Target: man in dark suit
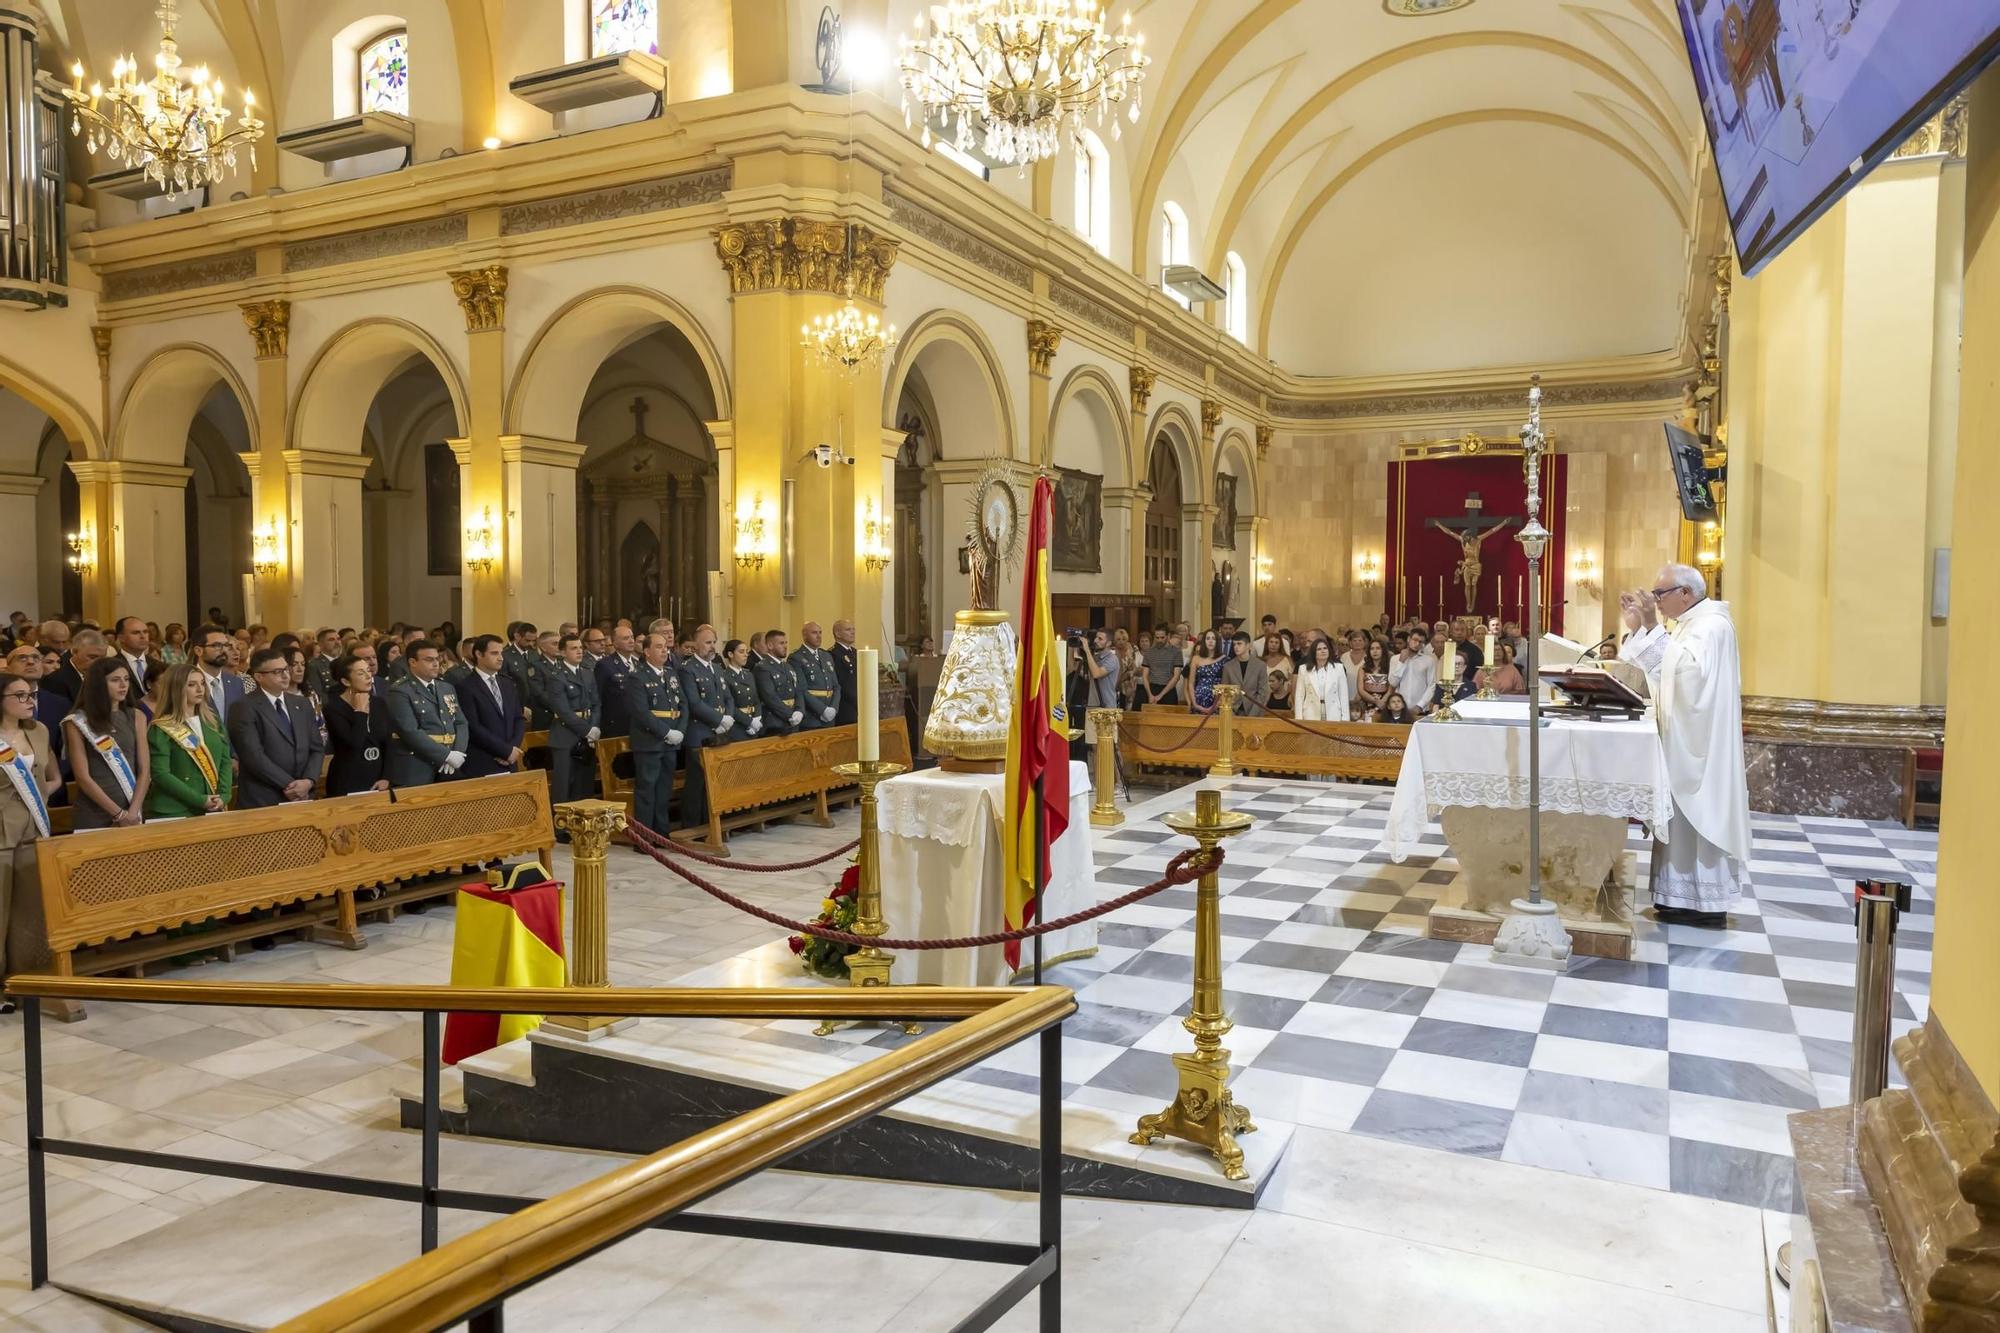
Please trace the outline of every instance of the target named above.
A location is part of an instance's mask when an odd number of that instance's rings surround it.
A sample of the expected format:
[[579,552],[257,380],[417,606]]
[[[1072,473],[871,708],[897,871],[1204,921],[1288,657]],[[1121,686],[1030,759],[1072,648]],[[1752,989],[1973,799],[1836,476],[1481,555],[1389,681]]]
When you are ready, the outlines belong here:
[[504,646],[500,637],[488,634],[475,637],[472,646],[473,674],[460,685],[459,695],[469,727],[469,747],[459,777],[474,778],[512,771],[521,758],[525,724],[519,687],[512,677],[504,673]]
[[80,698],[83,676],[94,662],[106,654],[106,643],[101,631],[86,628],[78,631],[71,638],[68,653],[61,668],[48,679],[58,691],[74,701]]
[[11,649],[6,658],[6,669],[28,681],[35,689],[35,719],[48,727],[51,737],[61,737],[61,721],[72,709],[72,701],[44,681],[44,657],[41,649],[31,644],[23,644]]
[[753,659],[752,665],[765,718],[764,733],[768,735],[789,735],[799,729],[805,718],[803,697],[794,668],[786,661],[787,635],[781,630],[770,630],[764,636],[764,654]]
[[605,737],[620,737],[628,735],[630,726],[625,693],[626,679],[638,663],[633,635],[629,626],[621,624],[614,631],[611,654],[599,660],[594,671],[594,678],[601,704],[601,731]]
[[680,683],[689,718],[681,754],[685,776],[683,788],[683,822],[691,826],[707,820],[705,776],[699,759],[702,747],[723,744],[734,738],[735,722],[730,687],[722,676],[716,659],[717,635],[712,625],[698,625],[690,641],[691,651],[679,667]]
[[835,725],[854,725],[857,720],[857,671],[858,663],[855,626],[852,621],[843,619],[833,622],[832,629],[834,644],[830,650],[837,683],[837,699]]
[[209,704],[219,718],[227,719],[235,703],[250,693],[250,684],[245,677],[228,668],[233,641],[228,633],[215,624],[207,624],[197,628],[191,642],[194,664],[207,681]]
[[283,652],[267,648],[253,655],[250,672],[258,690],[237,702],[228,715],[227,728],[238,767],[237,799],[240,808],[256,808],[312,799],[320,771],[324,746],[309,702],[301,695],[288,694],[289,669]]

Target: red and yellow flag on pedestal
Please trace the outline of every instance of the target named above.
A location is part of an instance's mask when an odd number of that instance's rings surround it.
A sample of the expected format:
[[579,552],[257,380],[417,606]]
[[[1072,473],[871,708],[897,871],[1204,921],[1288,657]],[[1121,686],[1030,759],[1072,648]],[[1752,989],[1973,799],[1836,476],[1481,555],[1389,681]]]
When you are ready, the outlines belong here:
[[[1069,801],[1069,721],[1065,707],[1063,650],[1053,624],[1050,579],[1050,542],[1054,488],[1047,477],[1036,478],[1030,505],[1020,622],[1021,632],[1006,764],[1004,899],[1006,929],[1019,929],[1040,915],[1040,894],[1049,877],[1049,849],[1066,829]],[[1020,942],[1008,942],[1003,949],[1010,969],[1020,967]]]
[[[462,885],[457,896],[451,986],[470,988],[521,987],[561,987],[567,983],[562,934],[563,893],[561,883],[546,880],[508,889],[473,883]],[[448,1065],[520,1037],[542,1024],[541,1015],[448,1013],[443,1036],[443,1061]]]

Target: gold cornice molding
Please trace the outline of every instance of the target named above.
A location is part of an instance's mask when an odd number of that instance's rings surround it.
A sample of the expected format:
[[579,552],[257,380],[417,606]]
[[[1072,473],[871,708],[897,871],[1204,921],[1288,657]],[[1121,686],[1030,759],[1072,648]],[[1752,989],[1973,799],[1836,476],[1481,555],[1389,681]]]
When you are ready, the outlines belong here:
[[322,476],[360,481],[365,477],[373,460],[368,455],[327,450],[301,449],[289,449],[282,452],[287,474],[301,476]]
[[448,271],[446,275],[464,314],[466,333],[492,332],[504,328],[505,299],[508,282],[508,270],[504,265],[494,264],[468,270]]
[[1050,375],[1055,357],[1062,343],[1063,331],[1060,327],[1039,319],[1030,319],[1027,324],[1027,340],[1031,373],[1046,378]]
[[508,463],[531,463],[570,469],[579,468],[588,450],[588,446],[575,442],[529,435],[516,435],[499,436],[502,461]]
[[849,252],[849,224],[799,216],[727,223],[716,232],[716,251],[729,277],[732,295],[774,291],[819,293],[881,303],[884,286],[897,257],[899,242],[869,227],[854,223],[851,260]]
[[44,485],[45,479],[38,475],[16,474],[0,474],[0,495],[27,496],[37,496]]
[[260,360],[282,358],[288,355],[288,343],[290,302],[282,298],[265,301],[246,303],[240,307],[247,328],[255,342],[256,358]]
[[1969,115],[1968,94],[1961,93],[1950,101],[1942,111],[1924,124],[1894,152],[1893,157],[1900,158],[1941,154],[1951,158],[1962,159],[1966,156]]
[[1935,748],[1943,744],[1945,710],[1942,706],[1853,704],[1768,696],[1746,696],[1741,700],[1743,729],[1747,739],[1887,747]]
[[180,488],[194,475],[189,467],[129,460],[95,460],[77,459],[65,464],[80,484],[103,483],[115,485],[133,485]]

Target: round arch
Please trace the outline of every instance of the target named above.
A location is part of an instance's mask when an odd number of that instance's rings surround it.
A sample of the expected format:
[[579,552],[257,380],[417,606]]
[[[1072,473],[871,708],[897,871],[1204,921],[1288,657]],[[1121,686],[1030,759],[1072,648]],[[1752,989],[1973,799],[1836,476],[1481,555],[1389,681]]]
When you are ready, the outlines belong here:
[[[1254,451],[1247,436],[1240,428],[1232,427],[1222,434],[1218,443],[1216,458],[1216,471],[1230,471],[1247,489],[1238,496],[1239,512],[1243,515],[1256,515],[1261,513],[1258,475],[1254,463]],[[1233,461],[1235,466],[1227,466]]]
[[1094,418],[1100,417],[1099,430],[1108,422],[1110,439],[1113,444],[1122,475],[1115,477],[1106,472],[1105,484],[1111,486],[1138,485],[1139,471],[1132,442],[1129,413],[1122,407],[1122,397],[1118,387],[1104,370],[1094,365],[1082,365],[1072,370],[1057,389],[1050,409],[1049,438],[1054,441],[1063,418],[1064,408],[1073,401]]
[[119,402],[112,455],[123,461],[152,463],[178,467],[184,465],[189,443],[189,430],[197,413],[218,384],[226,386],[244,420],[252,446],[258,437],[254,401],[237,371],[212,349],[194,344],[176,344],[160,349],[147,359],[127,386]]
[[1193,416],[1185,406],[1176,402],[1167,402],[1157,409],[1149,423],[1146,435],[1146,458],[1149,464],[1153,445],[1164,438],[1173,452],[1182,480],[1184,503],[1210,503],[1213,482],[1205,477],[1197,444],[1199,433]]
[[[1024,446],[999,358],[984,331],[965,315],[939,308],[916,319],[902,338],[895,361],[885,377],[881,425],[895,429],[900,399],[909,374],[922,360],[922,374],[941,422],[938,448],[957,460],[987,457],[1021,458]],[[997,439],[991,427],[980,449],[977,428],[968,426],[983,420],[997,426]]]
[[642,287],[626,286],[596,289],[569,301],[554,313],[531,338],[516,370],[503,419],[507,433],[574,441],[588,390],[596,371],[608,357],[655,327],[664,325],[676,331],[693,349],[714,400],[714,420],[731,420],[734,414],[730,386],[717,346],[690,311],[666,295]]
[[104,438],[97,425],[83,408],[60,391],[5,356],[0,354],[0,386],[26,401],[47,416],[82,458],[103,460],[107,455]]
[[381,388],[415,357],[422,357],[437,371],[450,398],[458,430],[463,434],[469,419],[464,388],[455,367],[436,340],[418,326],[401,320],[370,318],[350,324],[331,337],[309,363],[295,398],[287,443],[291,449],[310,447],[341,453],[362,454],[366,419]]

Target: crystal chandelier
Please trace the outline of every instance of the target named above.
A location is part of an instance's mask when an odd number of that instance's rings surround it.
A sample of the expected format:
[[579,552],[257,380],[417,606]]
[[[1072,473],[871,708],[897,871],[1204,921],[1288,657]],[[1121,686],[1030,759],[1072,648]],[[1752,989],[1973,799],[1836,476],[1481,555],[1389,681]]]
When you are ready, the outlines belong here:
[[838,365],[851,374],[861,366],[879,364],[894,351],[899,337],[894,324],[885,324],[874,314],[861,312],[854,300],[854,230],[851,224],[847,229],[844,291],[847,300],[834,314],[816,316],[801,329],[802,342],[808,353],[827,366]]
[[141,171],[168,192],[176,193],[213,184],[235,168],[238,148],[246,148],[255,169],[254,142],[263,135],[264,123],[254,116],[254,96],[245,89],[241,114],[231,129],[222,81],[202,66],[184,77],[175,36],[178,0],[161,0],[156,12],[163,32],[151,79],[141,81],[137,59],[126,55],[115,62],[110,88],[94,82],[85,90],[85,71],[81,61],[72,66],[74,85],[61,91],[72,107],[72,134],[83,135],[92,154],[102,145],[112,160]]
[[980,150],[993,162],[1026,165],[1058,154],[1065,128],[1073,139],[1086,117],[1111,115],[1114,139],[1119,131],[1114,108],[1130,98],[1129,117],[1136,123],[1140,108],[1139,86],[1148,63],[1143,36],[1132,33],[1128,13],[1119,32],[1106,32],[1102,9],[1092,0],[953,0],[929,7],[918,12],[915,38],[903,37],[900,65],[906,125],[912,118],[912,102],[924,121],[923,142],[929,148],[933,120],[952,133],[958,151]]

